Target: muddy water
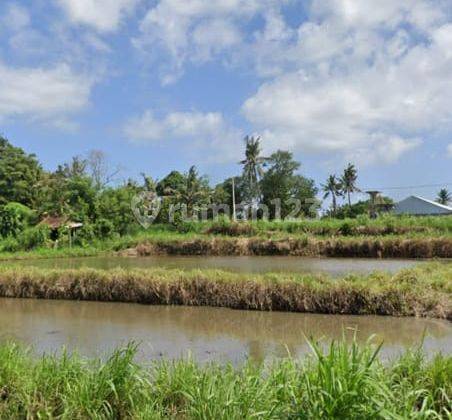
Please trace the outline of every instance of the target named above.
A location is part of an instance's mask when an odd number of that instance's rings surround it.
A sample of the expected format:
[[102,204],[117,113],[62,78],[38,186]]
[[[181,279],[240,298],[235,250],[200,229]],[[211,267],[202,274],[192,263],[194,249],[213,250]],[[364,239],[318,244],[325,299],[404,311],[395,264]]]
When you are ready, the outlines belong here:
[[411,260],[352,259],[289,257],[234,257],[160,256],[150,257],[131,258],[123,257],[104,257],[70,258],[32,260],[10,262],[6,264],[18,264],[24,266],[34,266],[44,268],[76,268],[85,267],[101,269],[109,269],[120,267],[127,269],[137,268],[141,269],[159,267],[185,269],[219,269],[240,272],[249,272],[253,273],[274,272],[324,273],[336,277],[351,273],[368,273],[374,271],[381,271],[394,272],[404,268],[411,267],[422,262]]
[[190,354],[198,361],[215,361],[239,364],[249,358],[260,361],[283,357],[289,353],[294,356],[303,356],[308,350],[304,336],[320,339],[340,339],[343,333],[350,339],[355,328],[359,341],[365,341],[371,334],[376,334],[376,341],[384,340],[383,356],[392,356],[407,347],[418,345],[425,330],[427,335],[424,342],[425,349],[430,352],[438,350],[448,353],[452,352],[452,325],[447,321],[406,318],[363,316],[349,316],[241,311],[217,308],[145,306],[136,304],[12,299],[2,298],[0,302],[0,341],[14,340],[33,346],[38,354],[61,351],[62,346],[88,356],[101,356],[109,354],[113,349],[132,340],[140,343],[138,358],[143,361],[183,357]]

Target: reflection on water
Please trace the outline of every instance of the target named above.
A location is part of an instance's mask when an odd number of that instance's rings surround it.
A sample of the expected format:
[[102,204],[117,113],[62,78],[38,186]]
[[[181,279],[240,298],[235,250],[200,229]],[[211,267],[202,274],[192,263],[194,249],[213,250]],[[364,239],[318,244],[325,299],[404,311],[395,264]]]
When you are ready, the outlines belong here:
[[27,266],[34,266],[44,268],[76,268],[85,267],[101,269],[109,269],[120,267],[127,269],[138,268],[142,269],[156,267],[187,269],[205,268],[210,269],[220,269],[241,272],[282,272],[325,273],[334,276],[340,276],[350,273],[367,273],[378,270],[392,272],[422,263],[414,260],[396,260],[337,258],[277,257],[273,256],[269,257],[262,256],[242,257],[231,256],[227,257],[171,256],[159,256],[132,258],[131,257],[93,257],[25,260],[21,261],[9,262],[7,264]]
[[348,329],[356,328],[358,340],[362,342],[374,333],[376,341],[384,341],[384,356],[393,355],[405,348],[416,346],[426,331],[424,346],[427,351],[440,350],[447,353],[452,351],[452,325],[446,321],[421,319],[368,316],[349,316],[241,311],[219,308],[202,308],[138,305],[134,304],[63,301],[53,301],[26,299],[0,299],[0,340],[14,339],[33,346],[38,353],[58,351],[63,345],[69,350],[77,349],[83,355],[104,355],[132,340],[140,343],[139,360],[182,357],[191,354],[198,361],[230,361],[237,365],[248,358],[260,361],[288,355],[299,356],[308,352],[305,336],[317,339],[340,339],[344,332],[350,340],[354,332]]

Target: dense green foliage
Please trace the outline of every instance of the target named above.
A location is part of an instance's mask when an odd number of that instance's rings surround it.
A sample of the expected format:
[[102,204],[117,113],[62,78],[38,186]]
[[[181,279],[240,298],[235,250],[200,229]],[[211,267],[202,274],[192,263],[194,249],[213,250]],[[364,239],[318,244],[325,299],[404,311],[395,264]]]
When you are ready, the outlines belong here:
[[[284,151],[277,151],[267,159],[268,169],[264,174],[261,181],[261,186],[263,198],[263,203],[267,205],[270,210],[269,218],[278,218],[297,217],[301,215],[306,216],[316,216],[319,205],[315,199],[317,191],[313,181],[295,173],[301,165],[293,159],[292,153]],[[281,212],[278,216],[274,212],[274,200],[280,200]],[[294,200],[299,200],[301,207],[297,208]]]
[[383,364],[378,357],[379,348],[369,344],[362,347],[355,344],[333,343],[324,350],[320,344],[311,343],[312,355],[302,361],[287,359],[265,366],[249,363],[239,368],[214,364],[202,366],[191,360],[155,363],[148,367],[134,363],[136,347],[132,345],[117,351],[106,361],[81,359],[75,355],[47,356],[37,359],[15,344],[0,345],[0,418],[48,419],[52,418],[143,419],[175,418],[194,419],[277,419],[288,418],[311,419],[403,419],[407,418],[432,419],[450,418],[452,391],[452,357],[438,355],[427,359],[420,350],[406,352],[389,364]]
[[[210,250],[216,255],[247,255],[248,253],[260,255],[315,255],[361,257],[388,257],[411,258],[452,257],[452,216],[438,217],[401,217],[387,216],[375,219],[363,216],[353,219],[306,219],[290,221],[281,221],[233,222],[226,218],[220,217],[217,221],[197,222],[185,222],[177,224],[154,224],[146,230],[138,230],[129,234],[127,229],[133,221],[128,213],[124,211],[122,215],[124,234],[107,236],[111,231],[111,218],[100,219],[95,225],[95,230],[85,227],[71,249],[64,246],[68,245],[66,235],[60,239],[60,250],[38,248],[32,253],[14,255],[10,252],[26,250],[19,245],[21,236],[0,239],[0,258],[84,255],[94,255],[104,252],[118,251],[146,244],[169,244],[158,251],[190,255],[209,252],[211,244],[217,247]],[[279,252],[275,245],[290,245],[293,241],[298,242],[296,249],[282,248]],[[245,240],[250,241],[248,250],[244,248]],[[224,249],[219,247],[224,242]],[[321,247],[321,242],[328,248]],[[85,239],[89,233],[89,240]]]
[[[203,211],[209,219],[222,212],[232,213],[232,190],[231,178],[211,189],[207,177],[200,175],[194,165],[185,173],[173,171],[159,181],[142,173],[142,184],[132,180],[115,186],[108,185],[117,170],[110,169],[103,153],[98,151],[91,152],[86,158],[74,157],[71,162],[60,165],[52,172],[43,170],[34,156],[26,154],[22,149],[14,147],[5,138],[0,138],[0,252],[28,248],[33,241],[19,237],[28,229],[35,227],[38,222],[48,216],[63,220],[82,223],[83,227],[72,241],[72,245],[86,246],[96,238],[101,240],[137,233],[141,228],[131,209],[134,196],[147,192],[158,195],[161,206],[156,222],[175,226],[179,229],[186,230],[186,218],[198,218]],[[317,192],[313,182],[294,172],[301,166],[294,161],[290,153],[280,151],[271,156],[269,169],[265,174],[262,165],[265,160],[259,156],[260,149],[259,140],[248,137],[243,176],[235,178],[235,198],[237,204],[245,203],[241,214],[250,213],[249,198],[269,204],[275,197],[282,198],[283,218],[290,210],[290,200],[296,198],[301,200],[312,199]],[[52,239],[59,237],[59,246],[64,246],[68,241],[63,225],[58,234],[53,233]],[[310,205],[306,205],[294,215],[311,215]],[[215,205],[229,205],[229,211],[225,209],[214,210]],[[52,242],[45,239],[36,242],[41,245]],[[260,189],[264,190],[264,195],[256,194]]]
[[31,224],[34,220],[35,216],[33,211],[24,205],[19,203],[11,202],[1,207],[0,208],[0,237],[17,236],[24,230],[26,226]]
[[[254,236],[283,238],[292,235],[336,236],[373,235],[451,235],[451,218],[398,218],[384,215],[373,221],[365,216],[371,207],[369,201],[339,206],[335,199],[356,191],[356,170],[351,164],[345,171],[340,181],[333,176],[323,188],[325,195],[333,197],[332,218],[326,217],[321,220],[309,219],[318,212],[319,204],[315,198],[318,191],[313,180],[299,174],[300,163],[294,160],[292,153],[280,150],[267,157],[260,156],[260,139],[248,137],[246,141],[246,157],[243,161],[243,175],[227,179],[212,188],[205,176],[201,176],[193,165],[185,174],[174,170],[158,181],[143,173],[141,182],[131,180],[115,185],[108,184],[118,171],[110,168],[102,153],[94,151],[85,158],[75,157],[52,172],[42,170],[34,155],[28,155],[19,148],[14,147],[6,140],[0,137],[0,253],[24,251],[34,248],[75,246],[101,250],[124,249],[129,243],[132,247],[144,240],[165,236],[173,238],[179,234],[207,236],[222,234],[226,236]],[[147,193],[159,197],[160,211],[152,226],[146,230],[138,223],[131,206],[135,198]],[[270,221],[243,222],[240,227],[226,218],[216,221],[211,220],[224,213],[232,214],[232,183],[233,179],[238,219],[248,219],[255,214],[259,218],[269,215]],[[40,227],[38,223],[47,217],[60,217],[63,224],[57,231]],[[80,222],[84,225],[69,242],[66,221]],[[204,214],[209,221],[199,223],[197,218]],[[281,205],[279,215],[275,207],[277,202]],[[143,209],[146,215],[146,201],[142,201]],[[287,220],[278,222],[278,217]],[[268,212],[261,205],[267,205]]]
[[13,146],[5,139],[0,136],[0,205],[12,202],[18,202],[27,206],[32,206],[36,203],[38,186],[42,175],[42,170],[35,156],[26,154],[22,149]]

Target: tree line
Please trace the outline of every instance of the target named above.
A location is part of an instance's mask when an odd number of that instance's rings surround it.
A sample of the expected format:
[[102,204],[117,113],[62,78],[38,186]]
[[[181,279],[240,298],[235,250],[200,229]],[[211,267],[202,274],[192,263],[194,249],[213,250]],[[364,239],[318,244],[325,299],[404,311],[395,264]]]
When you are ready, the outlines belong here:
[[[163,201],[156,223],[167,223],[170,205],[177,202],[185,205],[190,213],[196,208],[216,204],[226,204],[232,208],[233,202],[245,204],[244,208],[249,209],[264,204],[271,209],[274,200],[279,199],[281,203],[280,216],[284,218],[293,211],[293,201],[297,200],[302,203],[297,216],[302,217],[316,216],[314,201],[319,191],[313,180],[299,173],[301,165],[289,151],[279,150],[268,156],[262,156],[260,137],[247,136],[244,140],[244,159],[240,161],[241,174],[227,179],[212,187],[207,177],[200,174],[194,165],[185,173],[174,170],[160,180],[155,179],[146,173],[141,174],[141,179],[129,179],[119,182],[118,178],[121,168],[110,166],[104,152],[93,151],[84,157],[76,156],[69,162],[60,165],[53,171],[45,170],[35,155],[27,153],[22,149],[11,144],[7,139],[0,137],[0,235],[4,238],[17,235],[27,227],[36,225],[44,216],[63,216],[71,220],[84,223],[84,236],[106,237],[115,234],[123,235],[132,233],[140,229],[130,208],[133,197],[144,191],[154,191]],[[352,204],[351,195],[360,190],[357,185],[358,174],[354,165],[349,164],[340,176],[330,175],[325,184],[320,185],[324,199],[331,198],[332,206],[326,215],[340,217],[354,216],[368,212],[368,201]],[[449,200],[448,191],[442,191],[442,200]],[[270,219],[278,216],[270,211]],[[345,203],[340,204],[339,199],[344,199]]]

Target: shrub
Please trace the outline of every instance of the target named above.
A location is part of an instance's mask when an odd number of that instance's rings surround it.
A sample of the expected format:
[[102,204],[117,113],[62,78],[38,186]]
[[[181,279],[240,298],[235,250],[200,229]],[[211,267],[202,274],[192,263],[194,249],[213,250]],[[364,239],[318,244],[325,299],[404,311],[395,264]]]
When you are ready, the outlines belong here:
[[49,242],[50,238],[50,230],[48,226],[42,225],[37,226],[25,229],[18,237],[18,241],[20,249],[26,250],[30,250],[38,247],[45,246]]
[[198,229],[197,225],[199,225],[199,222],[189,221],[180,221],[176,223],[175,224],[175,225],[177,232],[181,233],[185,233],[196,232]]
[[340,234],[341,234],[345,236],[351,235],[353,232],[353,228],[351,224],[347,222],[344,222],[339,229]]
[[16,236],[20,234],[26,227],[31,221],[33,217],[33,211],[27,207],[19,203],[12,202],[7,204],[0,208],[0,235],[4,237],[11,236]]
[[19,251],[20,246],[16,238],[9,236],[1,241],[0,244],[0,252],[15,252]]
[[[86,222],[81,228],[76,231],[76,235],[73,238],[72,245],[79,246],[85,246],[89,243],[95,240],[96,237],[95,226]],[[60,234],[60,238],[64,239],[64,243],[68,242],[68,232],[66,228],[64,236]]]
[[112,236],[114,232],[114,227],[113,223],[109,220],[105,219],[99,219],[93,226],[93,230],[96,237],[99,238],[108,238]]
[[232,236],[243,236],[252,235],[256,234],[257,230],[253,224],[245,222],[231,222],[227,217],[221,217],[214,221],[210,227],[205,232],[209,234],[214,234]]

